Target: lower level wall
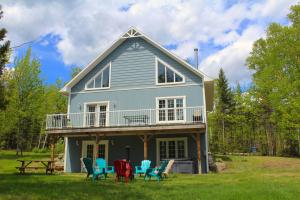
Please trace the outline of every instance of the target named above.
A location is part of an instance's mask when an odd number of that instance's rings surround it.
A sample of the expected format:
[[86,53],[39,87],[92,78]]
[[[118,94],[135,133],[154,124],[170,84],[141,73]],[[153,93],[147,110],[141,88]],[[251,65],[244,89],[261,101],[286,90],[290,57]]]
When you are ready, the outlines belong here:
[[[143,158],[143,143],[141,139],[137,136],[112,136],[110,137],[104,137],[99,140],[108,140],[108,165],[113,165],[113,161],[119,159],[127,159],[126,147],[130,149],[129,159],[133,166],[139,165]],[[82,156],[82,141],[88,140],[95,141],[95,137],[70,137],[65,141],[67,141],[66,152],[66,157],[65,172],[81,172],[81,164],[80,159]],[[167,134],[163,135],[157,135],[151,138],[148,144],[148,159],[152,161],[151,166],[154,167],[158,165],[157,161],[157,157],[156,138],[165,138],[186,137],[188,145],[188,160],[194,161],[195,165],[194,169],[194,173],[198,173],[197,154],[197,146],[195,141],[190,135],[184,134]],[[207,158],[206,151],[207,153],[206,139],[205,134],[201,134],[200,138],[201,142],[201,169],[202,173],[207,173]]]

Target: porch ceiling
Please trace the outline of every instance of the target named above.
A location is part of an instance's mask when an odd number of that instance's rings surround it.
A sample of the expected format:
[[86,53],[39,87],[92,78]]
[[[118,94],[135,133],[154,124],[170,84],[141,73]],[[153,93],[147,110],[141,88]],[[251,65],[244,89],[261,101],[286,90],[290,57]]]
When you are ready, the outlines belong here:
[[206,125],[203,123],[198,123],[196,124],[175,124],[167,125],[169,124],[164,125],[146,126],[141,126],[109,127],[102,127],[80,128],[72,128],[58,129],[46,130],[46,133],[52,136],[89,136],[93,135],[104,136],[114,136],[137,135],[151,134],[184,133],[204,133]]

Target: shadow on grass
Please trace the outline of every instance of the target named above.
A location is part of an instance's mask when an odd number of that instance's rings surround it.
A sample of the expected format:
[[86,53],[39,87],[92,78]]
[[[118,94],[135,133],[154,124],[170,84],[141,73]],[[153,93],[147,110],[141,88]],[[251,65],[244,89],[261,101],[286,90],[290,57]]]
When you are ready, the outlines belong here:
[[94,182],[90,179],[85,179],[83,175],[82,178],[78,176],[48,175],[44,175],[36,173],[34,174],[27,174],[23,175],[11,174],[0,174],[0,186],[1,196],[6,197],[20,199],[71,199],[127,199],[153,199],[148,197],[144,190],[146,184],[154,186],[157,192],[160,187],[158,183],[153,184],[153,182],[146,183],[141,180],[136,180],[127,184],[122,182],[116,183],[112,177],[105,180],[98,180]]

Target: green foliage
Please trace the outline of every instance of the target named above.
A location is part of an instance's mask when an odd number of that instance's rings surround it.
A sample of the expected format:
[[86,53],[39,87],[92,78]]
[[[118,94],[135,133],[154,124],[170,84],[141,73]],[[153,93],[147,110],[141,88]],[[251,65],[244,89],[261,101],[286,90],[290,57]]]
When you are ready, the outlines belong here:
[[[4,109],[7,102],[6,103],[5,96],[5,87],[3,81],[3,80],[1,77],[3,73],[5,65],[9,60],[10,52],[10,41],[4,41],[5,37],[7,32],[5,28],[0,28],[0,43],[1,41],[0,48],[0,111]],[[3,15],[3,12],[0,4],[0,19],[1,19]]]
[[0,114],[0,119],[4,123],[0,123],[0,139],[1,143],[4,148],[16,148],[22,152],[22,150],[30,150],[36,147],[40,148],[46,134],[44,134],[46,114],[57,113],[65,113],[67,106],[67,98],[59,92],[60,89],[63,85],[62,81],[58,80],[55,85],[44,85],[42,80],[40,77],[40,64],[38,60],[31,57],[31,51],[29,48],[25,56],[18,58],[15,62],[14,70],[9,71],[5,71],[2,77],[5,83],[7,89],[6,96],[8,103],[5,109]]
[[249,152],[252,147],[256,147],[262,155],[271,155],[300,156],[300,55],[300,4],[291,7],[291,12],[288,16],[291,22],[289,26],[284,26],[274,23],[270,24],[267,30],[267,36],[258,40],[254,43],[252,51],[247,60],[247,65],[249,69],[253,70],[253,88],[242,94],[239,83],[233,93],[229,88],[223,71],[221,70],[216,87],[217,93],[215,101],[216,107],[215,111],[209,115],[209,125],[210,143],[211,151],[216,152]]
[[233,120],[233,115],[235,107],[235,103],[234,101],[233,94],[230,88],[229,89],[228,81],[222,68],[221,68],[219,73],[219,77],[216,81],[216,91],[214,101],[215,99],[215,111],[209,115],[209,121],[210,131],[212,131],[216,134],[211,135],[211,141],[212,149],[218,152],[224,152],[228,151],[228,147],[226,138],[228,137],[227,135],[228,129]]
[[78,74],[80,73],[82,69],[79,67],[75,67],[71,68],[71,77],[73,78]]
[[48,153],[51,151],[47,148],[38,148],[36,147],[32,149],[32,152],[37,153]]
[[64,140],[62,139],[60,139],[56,144],[55,149],[55,153],[56,155],[61,154],[65,153],[64,152],[64,146],[65,148],[64,144]]
[[233,112],[234,106],[233,95],[228,85],[228,81],[222,68],[221,68],[219,72],[219,77],[216,82],[216,97],[215,99],[216,111],[220,113],[226,114],[230,114]]

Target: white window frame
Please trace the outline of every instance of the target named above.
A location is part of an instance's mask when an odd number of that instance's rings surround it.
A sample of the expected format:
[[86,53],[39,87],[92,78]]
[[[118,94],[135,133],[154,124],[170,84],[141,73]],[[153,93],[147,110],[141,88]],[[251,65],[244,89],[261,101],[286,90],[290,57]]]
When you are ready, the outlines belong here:
[[[101,105],[105,105],[107,106],[106,117],[106,123],[105,125],[106,127],[109,126],[109,116],[110,112],[109,107],[110,102],[108,101],[101,101],[97,102],[85,102],[84,105],[84,114],[83,123],[84,127],[88,127],[90,126],[87,126],[86,121],[87,106],[90,105],[95,105],[95,104],[99,106]],[[94,126],[96,127],[100,127],[99,124],[98,126]],[[97,110],[96,113],[99,113]]]
[[[176,85],[185,83],[185,76],[181,73],[162,60],[157,57],[155,57],[155,66],[156,70],[155,73],[156,79],[155,77],[156,81],[156,85],[162,86],[165,85]],[[182,77],[182,81],[180,82],[175,82],[175,73],[174,76],[174,82],[170,82],[160,83],[158,81],[158,62],[160,62],[168,68],[172,70],[173,71],[181,77]],[[167,80],[166,74],[167,74],[166,72],[165,76],[165,80]]]
[[[106,66],[93,76],[85,85],[85,90],[89,90],[110,89],[111,85],[111,62],[109,62]],[[100,75],[103,71],[104,73],[104,70],[108,68],[109,66],[109,86],[107,87],[102,87],[103,75],[102,73],[101,78],[101,87],[97,87],[96,89],[96,87],[90,88],[87,87],[93,80],[94,84],[95,87],[95,81],[96,77]]]
[[[156,153],[157,163],[161,162],[160,161],[160,148],[159,144],[162,140],[162,142],[167,142],[166,149],[166,154],[167,160],[171,159],[178,160],[184,160],[188,159],[188,142],[187,137],[177,137],[173,138],[156,138]],[[184,142],[185,153],[185,157],[183,158],[178,158],[178,150],[177,141],[181,141],[183,140]],[[169,158],[169,149],[168,142],[170,141],[175,141],[175,158]]]
[[[156,97],[156,123],[161,124],[175,123],[179,123],[186,122],[186,96],[169,96],[165,97]],[[159,100],[167,100],[170,99],[183,99],[183,108],[182,106],[184,118],[183,120],[173,120],[169,121],[168,122],[167,117],[165,121],[159,121],[159,109],[160,111],[159,104]],[[165,109],[167,110],[168,108],[166,107]],[[176,103],[175,101],[174,106]],[[175,116],[176,118],[176,113]],[[175,106],[174,108],[176,108]],[[166,105],[167,107],[167,104]]]

